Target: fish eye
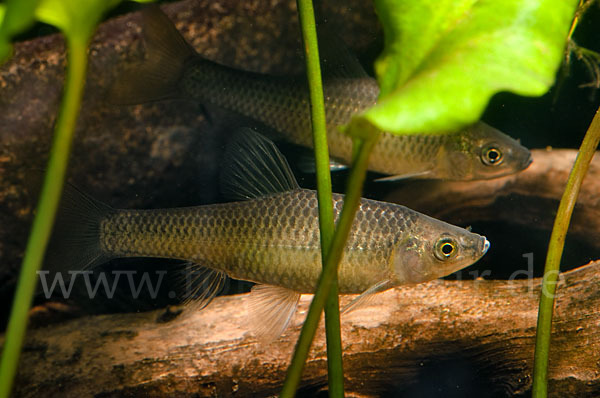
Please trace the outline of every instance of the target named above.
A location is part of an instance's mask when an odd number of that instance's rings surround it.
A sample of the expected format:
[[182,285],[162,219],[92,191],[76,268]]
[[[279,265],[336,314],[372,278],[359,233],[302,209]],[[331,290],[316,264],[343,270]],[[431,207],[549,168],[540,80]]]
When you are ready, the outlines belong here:
[[438,240],[435,245],[434,250],[435,255],[438,259],[443,261],[447,260],[455,255],[457,251],[457,245],[455,240],[451,238],[447,237],[443,237]]
[[503,155],[501,150],[494,146],[490,146],[483,149],[481,156],[482,160],[485,165],[492,166],[497,165],[501,163],[503,159]]

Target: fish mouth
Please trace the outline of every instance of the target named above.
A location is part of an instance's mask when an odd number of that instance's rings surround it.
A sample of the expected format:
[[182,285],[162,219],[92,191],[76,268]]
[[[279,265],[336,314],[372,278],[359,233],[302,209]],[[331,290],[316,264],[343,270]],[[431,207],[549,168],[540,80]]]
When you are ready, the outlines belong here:
[[480,242],[480,250],[481,256],[485,255],[489,249],[490,247],[490,242],[484,237],[482,237],[482,239]]
[[531,153],[530,152],[528,156],[522,163],[522,168],[523,170],[529,167],[533,161],[533,158]]

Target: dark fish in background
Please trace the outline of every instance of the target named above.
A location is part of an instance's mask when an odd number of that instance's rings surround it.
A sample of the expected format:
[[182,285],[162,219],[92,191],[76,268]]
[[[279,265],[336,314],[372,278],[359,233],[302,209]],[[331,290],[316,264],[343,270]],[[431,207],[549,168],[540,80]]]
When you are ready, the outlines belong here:
[[[230,197],[242,201],[193,207],[146,210],[117,210],[99,202],[72,188],[66,190],[57,224],[59,228],[47,269],[59,271],[52,263],[60,264],[61,271],[88,269],[114,258],[131,257],[153,257],[185,260],[190,264],[187,269],[192,277],[186,289],[200,295],[201,308],[214,297],[227,277],[256,282],[249,300],[256,324],[250,325],[258,335],[274,338],[283,332],[295,310],[301,293],[313,293],[322,269],[316,192],[299,187],[285,159],[270,140],[249,129],[242,129],[234,135],[224,154],[226,161],[222,174],[222,191]],[[362,199],[339,268],[339,289],[341,294],[360,294],[357,303],[375,293],[399,285],[420,283],[445,276],[474,263],[486,253],[490,245],[485,237],[416,212],[401,205]],[[341,212],[343,195],[335,194],[333,198],[336,220]]]
[[[146,46],[146,59],[144,63],[121,75],[113,88],[111,96],[115,103],[132,104],[171,98],[186,98],[226,109],[256,120],[278,132],[289,142],[312,148],[312,137],[308,88],[305,79],[293,79],[232,69],[204,59],[188,44],[165,14],[156,6],[143,9],[143,29]],[[397,135],[383,133],[369,160],[368,170],[390,175],[386,180],[413,178],[460,180],[491,179],[519,172],[531,163],[530,151],[515,140],[483,122],[479,122],[456,133],[429,135]],[[352,116],[374,105],[379,94],[379,88],[375,79],[367,76],[357,60],[335,45],[322,45],[322,53],[333,52],[333,58],[344,58],[340,69],[331,71],[324,79],[324,95],[330,153],[333,159],[347,165],[351,162],[352,140],[336,128],[349,122]]]

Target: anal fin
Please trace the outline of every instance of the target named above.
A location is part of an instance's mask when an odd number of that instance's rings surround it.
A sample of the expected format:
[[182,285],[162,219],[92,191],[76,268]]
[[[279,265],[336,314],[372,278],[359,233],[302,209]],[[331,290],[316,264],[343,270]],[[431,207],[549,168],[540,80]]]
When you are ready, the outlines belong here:
[[253,287],[251,293],[248,298],[248,310],[250,318],[250,327],[252,331],[261,342],[267,343],[276,339],[284,332],[296,310],[301,294],[289,289],[277,286],[257,284]]

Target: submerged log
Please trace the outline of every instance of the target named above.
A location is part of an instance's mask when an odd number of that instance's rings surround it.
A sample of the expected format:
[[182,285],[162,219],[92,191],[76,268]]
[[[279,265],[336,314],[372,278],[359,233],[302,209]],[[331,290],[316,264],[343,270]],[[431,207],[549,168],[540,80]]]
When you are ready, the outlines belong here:
[[[19,370],[15,396],[26,397],[51,396],[164,396],[272,396],[280,389],[310,296],[304,296],[292,327],[280,340],[260,346],[247,330],[248,313],[245,307],[245,295],[218,298],[205,310],[168,320],[171,314],[160,311],[137,314],[106,315],[83,318],[29,332]],[[540,280],[510,281],[438,281],[395,289],[379,294],[373,302],[342,317],[342,330],[346,387],[350,395],[373,396],[402,391],[423,395],[427,387],[447,375],[452,383],[449,391],[459,390],[468,395],[476,386],[497,397],[527,392],[531,385],[536,318]],[[551,397],[598,396],[600,388],[600,266],[597,262],[562,275],[559,282],[549,369]],[[304,375],[301,392],[312,395],[326,386],[326,353],[323,330],[317,335]]]

